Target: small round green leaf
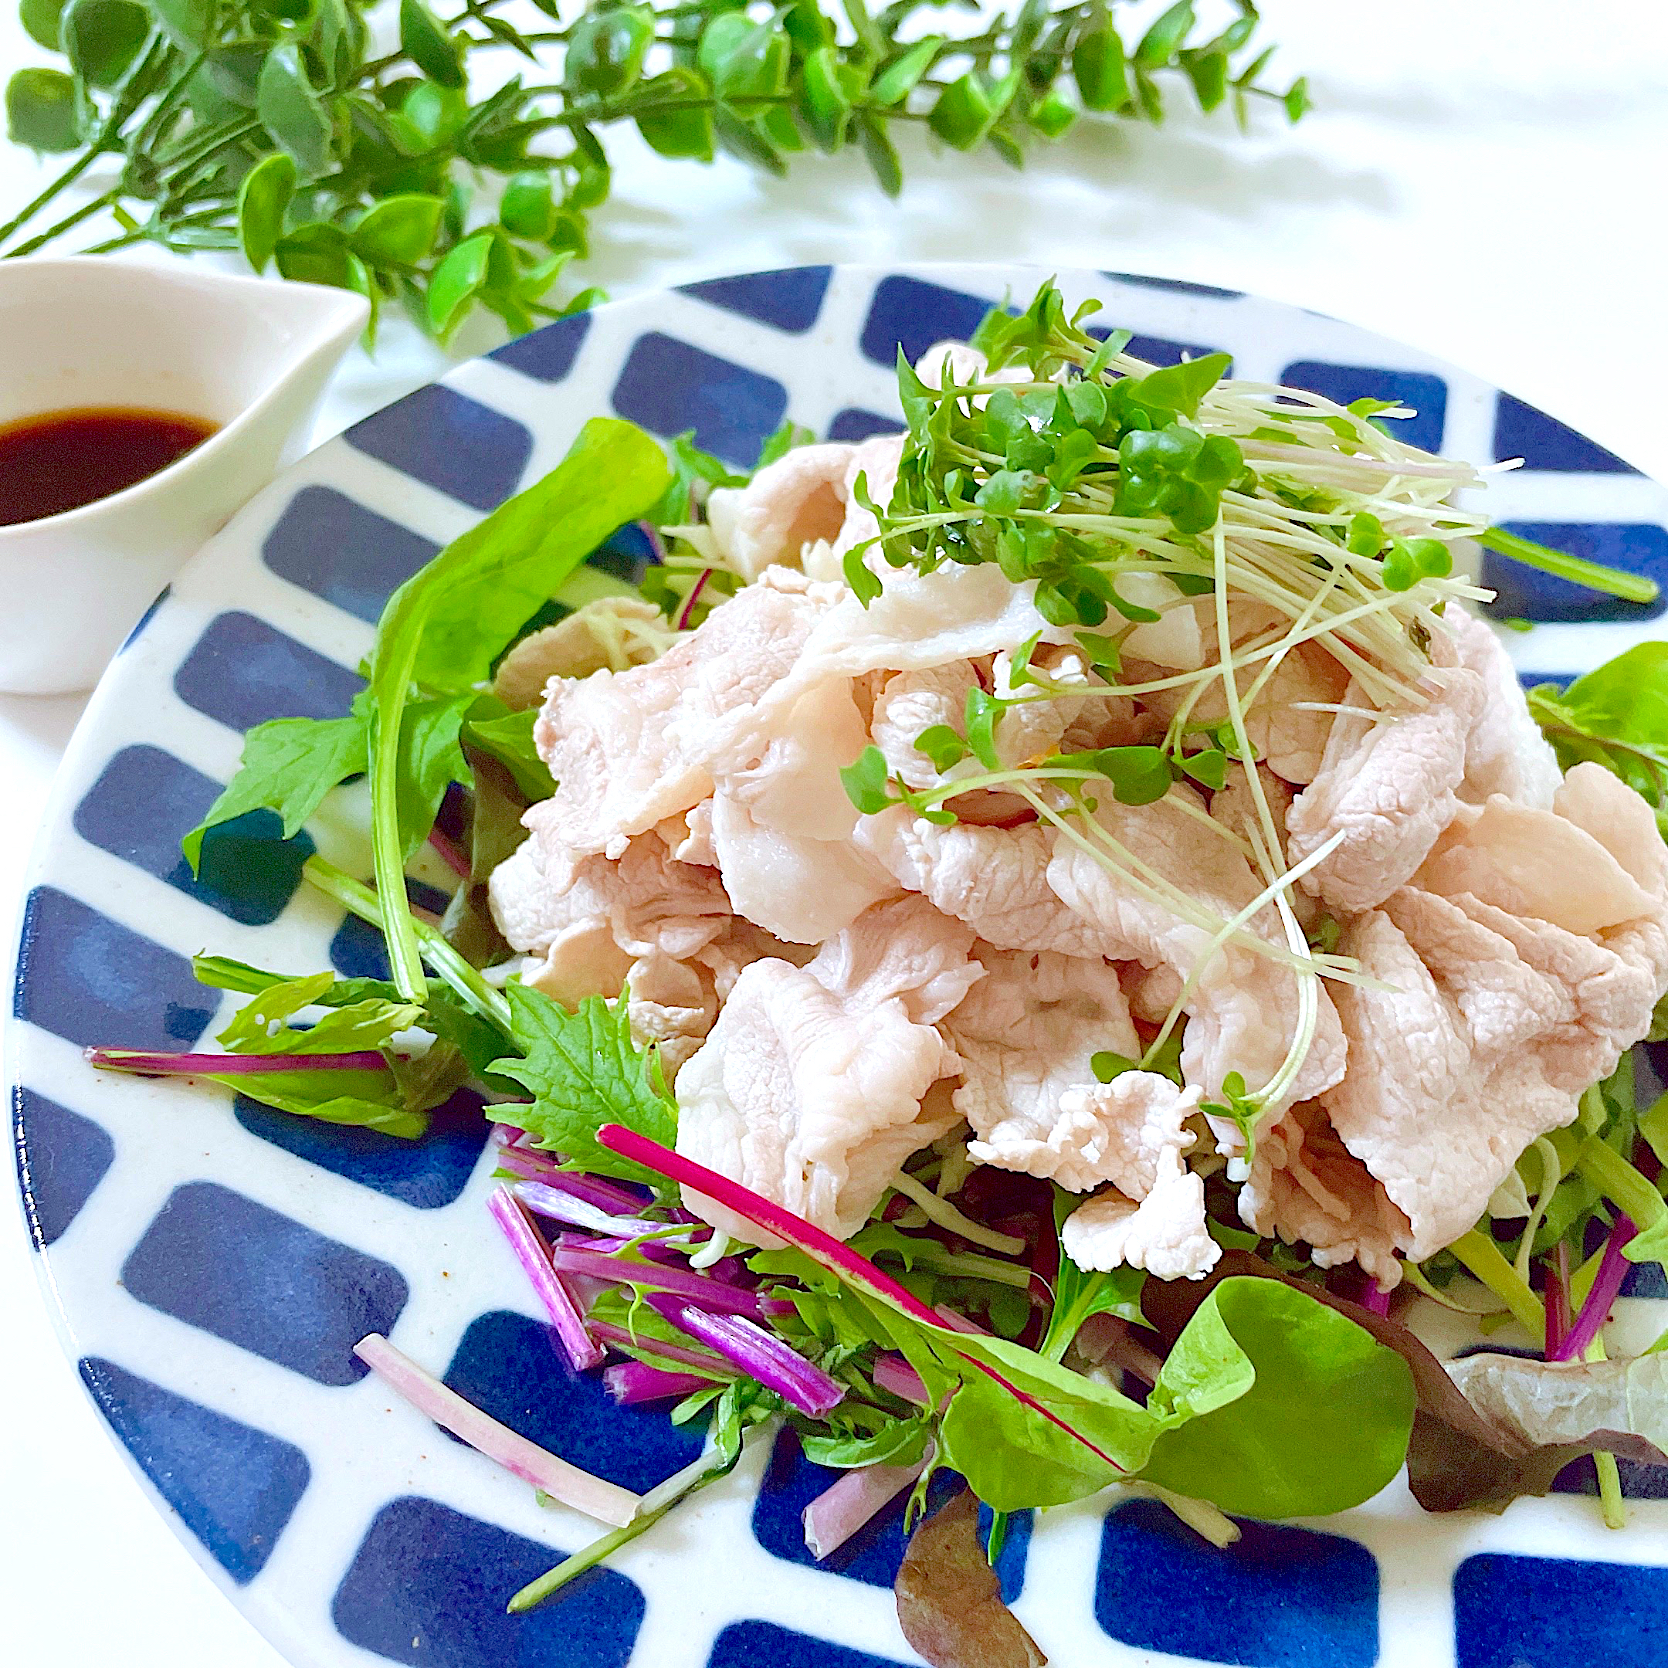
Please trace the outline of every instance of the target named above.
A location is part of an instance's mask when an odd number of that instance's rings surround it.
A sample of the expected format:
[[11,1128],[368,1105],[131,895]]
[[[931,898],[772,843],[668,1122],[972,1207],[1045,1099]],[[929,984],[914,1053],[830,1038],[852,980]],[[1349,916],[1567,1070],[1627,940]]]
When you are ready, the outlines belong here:
[[60,50],[60,22],[65,0],[20,0],[19,11],[20,20],[25,31],[34,41],[51,51]]
[[1071,127],[1077,118],[1077,112],[1057,90],[1051,89],[1028,113],[1027,120],[1034,129],[1048,139],[1057,139]]
[[349,256],[346,233],[339,227],[326,222],[309,222],[296,228],[278,240],[275,255],[278,270],[285,279],[342,287],[353,287],[349,279]]
[[996,115],[996,110],[987,81],[976,71],[969,71],[943,89],[929,116],[929,126],[937,136],[956,149],[971,150],[983,139]]
[[8,133],[13,142],[40,152],[61,152],[76,149],[86,137],[86,104],[72,77],[60,71],[44,68],[27,68],[16,72],[7,83],[5,97]]
[[565,82],[571,88],[605,98],[625,92],[639,80],[646,53],[654,37],[653,13],[642,7],[621,7],[613,10],[587,10],[574,25],[565,63]]
[[206,46],[213,38],[215,10],[212,0],[149,0],[149,6],[163,30],[175,44],[190,49]]
[[91,87],[110,87],[118,83],[134,63],[152,30],[151,16],[137,0],[70,0],[60,19],[62,47],[72,66]]
[[556,213],[551,180],[547,172],[525,171],[514,175],[506,185],[500,204],[499,222],[513,235],[543,241],[554,227]]
[[307,74],[299,46],[286,41],[271,49],[260,71],[256,89],[256,108],[260,121],[274,141],[294,158],[303,175],[314,178],[325,171],[329,164],[336,130]]
[[676,67],[642,85],[638,92],[639,111],[635,120],[644,139],[658,154],[671,158],[691,158],[710,162],[715,152],[711,108],[678,108],[654,110],[654,102],[683,105],[709,96],[711,89],[702,74],[688,67]]
[[295,161],[286,151],[269,154],[245,177],[238,197],[238,235],[245,256],[254,271],[261,272],[272,258],[283,232],[285,214],[294,195],[298,176]]
[[439,264],[431,279],[427,301],[429,323],[441,340],[447,338],[461,321],[469,306],[487,285],[495,240],[493,231],[487,230],[473,235],[453,248]]
[[421,0],[399,0],[399,38],[402,51],[432,80],[444,87],[457,88],[463,86],[465,78],[458,46]]
[[897,197],[901,192],[903,180],[901,161],[881,119],[865,115],[858,119],[858,133],[866,159],[881,189],[890,197]]
[[872,98],[875,103],[885,106],[896,105],[906,98],[930,67],[945,44],[945,36],[931,35],[912,45],[877,76],[873,84]]
[[1072,54],[1072,69],[1085,107],[1094,111],[1113,111],[1123,108],[1129,100],[1124,48],[1120,35],[1109,25],[1103,29],[1084,36],[1078,43]]
[[418,193],[407,193],[390,197],[371,208],[352,230],[349,242],[354,253],[373,266],[392,265],[415,266],[427,258],[435,243],[445,205],[439,197]]
[[1142,37],[1135,50],[1134,59],[1137,66],[1143,69],[1157,68],[1167,64],[1182,45],[1195,23],[1195,9],[1193,0],[1179,0],[1158,17]]
[[851,103],[841,78],[839,56],[834,45],[820,47],[806,58],[802,68],[802,89],[801,112],[808,130],[819,149],[831,153],[841,146],[850,117]]

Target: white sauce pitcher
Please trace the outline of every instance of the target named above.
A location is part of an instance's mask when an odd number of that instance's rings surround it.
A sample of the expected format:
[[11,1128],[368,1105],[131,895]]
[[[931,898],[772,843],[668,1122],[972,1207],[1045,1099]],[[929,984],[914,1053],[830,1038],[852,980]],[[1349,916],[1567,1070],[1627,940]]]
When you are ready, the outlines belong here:
[[216,432],[165,469],[121,491],[56,515],[0,527],[0,691],[56,694],[91,686],[145,609],[181,566],[242,504],[303,450],[327,379],[369,315],[363,298],[338,289],[225,275],[193,268],[74,257],[0,261],[0,425],[69,408],[124,407],[172,411],[218,425]]

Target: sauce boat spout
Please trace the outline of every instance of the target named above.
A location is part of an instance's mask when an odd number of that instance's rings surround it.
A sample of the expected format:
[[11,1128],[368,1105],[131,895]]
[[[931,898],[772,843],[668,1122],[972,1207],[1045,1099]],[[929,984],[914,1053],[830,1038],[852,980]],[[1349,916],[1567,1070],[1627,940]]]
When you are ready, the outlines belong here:
[[240,506],[304,449],[326,382],[369,316],[365,299],[338,289],[220,274],[192,267],[73,257],[0,262],[0,426],[65,409],[136,408],[184,414],[214,427],[208,439],[161,471],[122,490],[61,513],[0,527],[0,579],[10,606],[0,613],[0,691],[57,693],[90,686],[149,603],[182,565]]

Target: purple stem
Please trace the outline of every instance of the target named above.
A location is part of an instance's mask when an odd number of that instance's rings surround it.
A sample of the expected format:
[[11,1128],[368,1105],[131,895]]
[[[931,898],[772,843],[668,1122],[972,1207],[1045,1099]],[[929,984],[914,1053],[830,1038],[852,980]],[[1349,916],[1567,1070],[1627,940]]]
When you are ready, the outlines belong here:
[[1624,1248],[1639,1230],[1626,1214],[1619,1214],[1608,1239],[1599,1269],[1585,1303],[1555,1351],[1549,1350],[1546,1359],[1556,1361],[1580,1360],[1606,1321],[1631,1265],[1624,1255]]
[[605,1386],[616,1403],[627,1405],[683,1397],[700,1390],[714,1388],[714,1381],[698,1374],[667,1371],[635,1360],[607,1367],[602,1375]]
[[662,1315],[810,1416],[821,1419],[844,1399],[845,1388],[766,1329],[740,1315],[708,1313],[669,1298],[651,1295],[647,1301]]
[[636,525],[644,535],[653,553],[656,563],[664,565],[667,559],[667,551],[659,530],[654,524],[646,520],[640,520]]
[[471,865],[457,844],[437,826],[430,829],[428,842],[450,869],[466,881],[471,875]]
[[388,1060],[377,1050],[305,1055],[255,1055],[220,1053],[169,1053],[89,1047],[83,1050],[85,1060],[97,1068],[150,1076],[250,1075],[301,1070],[340,1071],[388,1071]]
[[686,1269],[633,1261],[591,1249],[560,1243],[552,1251],[552,1263],[559,1273],[572,1273],[619,1284],[631,1284],[676,1296],[681,1302],[707,1309],[751,1316],[759,1314],[758,1299],[754,1292],[720,1282]]
[[707,567],[699,575],[680,612],[674,628],[681,631],[686,628],[698,600],[709,578],[715,570]]
[[727,1370],[727,1364],[709,1351],[671,1342],[607,1322],[594,1321],[588,1323],[591,1334],[602,1342],[622,1348],[627,1347],[709,1372]]
[[576,1372],[594,1368],[604,1359],[604,1352],[590,1336],[579,1308],[553,1267],[548,1250],[519,1203],[505,1187],[499,1185],[489,1197],[488,1206],[544,1306],[563,1351]]
[[1388,1317],[1391,1291],[1380,1286],[1376,1280],[1370,1278],[1366,1281],[1362,1299],[1362,1306],[1376,1315]]
[[537,1215],[593,1234],[622,1237],[628,1240],[647,1234],[662,1234],[675,1225],[627,1214],[621,1215],[600,1207],[564,1188],[539,1180],[517,1181],[512,1190],[520,1202]]
[[553,1156],[506,1139],[501,1142],[497,1156],[498,1166],[522,1179],[536,1181],[567,1193],[611,1214],[634,1216],[649,1202],[645,1194],[632,1192],[624,1187],[593,1176],[561,1169]]

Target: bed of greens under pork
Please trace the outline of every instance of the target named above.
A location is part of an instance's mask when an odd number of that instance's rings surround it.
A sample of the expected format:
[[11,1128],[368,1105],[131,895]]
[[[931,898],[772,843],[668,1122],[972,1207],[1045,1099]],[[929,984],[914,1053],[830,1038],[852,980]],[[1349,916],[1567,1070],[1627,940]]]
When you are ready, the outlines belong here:
[[[1668,1097],[1650,1104],[1634,1052],[1581,1098],[1576,1120],[1533,1143],[1476,1225],[1434,1256],[1407,1264],[1395,1302],[1355,1266],[1319,1268],[1304,1247],[1248,1232],[1234,1205],[1263,1106],[1231,1079],[1211,1111],[1241,1132],[1240,1163],[1207,1179],[1208,1230],[1224,1253],[1205,1279],[1157,1280],[1128,1265],[1089,1273],[1061,1254],[1059,1226],[1077,1199],[1049,1180],[968,1163],[963,1133],[909,1157],[864,1227],[843,1241],[677,1152],[677,1105],[654,1051],[634,1041],[623,1001],[593,996],[568,1009],[501,969],[513,960],[486,906],[486,879],[522,839],[521,814],[555,786],[533,738],[536,717],[493,694],[493,673],[512,646],[589,596],[584,559],[623,525],[640,523],[660,558],[633,592],[655,605],[662,645],[695,630],[744,583],[688,533],[710,492],[745,482],[683,437],[667,450],[631,424],[593,420],[558,467],[447,548],[388,601],[353,712],[336,720],[278,719],[248,733],[240,772],[185,847],[194,866],[216,827],[258,807],[278,812],[291,838],[340,782],[369,778],[369,884],[314,856],[304,870],[314,888],[385,934],[390,979],[270,971],[204,955],[199,979],[248,998],[218,1038],[226,1052],[171,1056],[92,1050],[101,1067],[206,1078],[289,1113],[421,1140],[432,1110],[473,1084],[498,1127],[492,1213],[516,1250],[572,1367],[602,1370],[614,1395],[708,1427],[703,1459],[641,1500],[517,1439],[376,1338],[364,1358],[429,1414],[610,1532],[510,1601],[536,1604],[734,1465],[752,1429],[785,1416],[811,1458],[843,1476],[806,1514],[807,1542],[823,1557],[907,1490],[919,1506],[935,1469],[951,1467],[996,1516],[1073,1501],[1115,1485],[1155,1492],[1206,1537],[1232,1539],[1228,1512],[1269,1518],[1330,1513],[1369,1499],[1407,1465],[1413,1493],[1427,1509],[1498,1508],[1592,1453],[1608,1522],[1622,1521],[1615,1455],[1656,1462],[1668,1440],[1668,1353],[1605,1363],[1605,1323],[1629,1268],[1668,1256],[1660,1162],[1668,1159]],[[1510,538],[1448,501],[1472,473],[1387,441],[1396,412],[1224,382],[1220,356],[1153,371],[1085,330],[1048,286],[1022,315],[994,314],[979,335],[989,366],[929,383],[899,365],[909,444],[877,541],[845,554],[844,579],[867,605],[890,572],[992,562],[1074,638],[1099,679],[1117,684],[1121,641],[1154,613],[1129,598],[1119,570],[1160,570],[1186,595],[1211,595],[1233,525],[1292,528],[1289,571],[1331,609],[1347,562],[1370,662],[1389,683],[1417,681],[1426,645],[1411,610],[1481,595],[1452,576],[1452,545],[1465,539],[1640,602],[1651,587]],[[1069,818],[1101,793],[1135,804],[1187,782],[1217,788],[1249,748],[1242,723],[1180,729],[1168,744],[1105,748],[1006,773],[990,750],[991,697],[959,730],[918,741]],[[1529,703],[1563,766],[1595,760],[1668,815],[1668,645],[1650,644]],[[956,1586],[961,1623],[937,1599],[986,1555],[960,1509],[917,1540],[899,1590],[905,1630],[933,1662],[963,1661],[968,1627],[1030,1661],[988,1588]],[[1593,1364],[1538,1424],[1468,1397],[1400,1319],[1410,1293],[1474,1317],[1478,1342],[1503,1325],[1522,1353],[1519,1406],[1535,1407],[1537,1362]],[[844,776],[862,812],[900,802],[943,822],[952,793],[913,789],[871,748]],[[440,921],[407,902],[405,869],[427,841],[458,875],[457,893]],[[682,1205],[687,1186],[781,1247],[757,1251],[710,1228]],[[1347,978],[1323,917],[1292,953]],[[1392,534],[1372,507],[1397,494],[1424,531]],[[1174,1075],[1178,1029],[1167,1025],[1142,1064]],[[765,464],[810,438],[787,428],[766,446]],[[1095,1069],[1109,1079],[1134,1062],[1105,1055]],[[1386,485],[1386,456],[1412,467]]]

